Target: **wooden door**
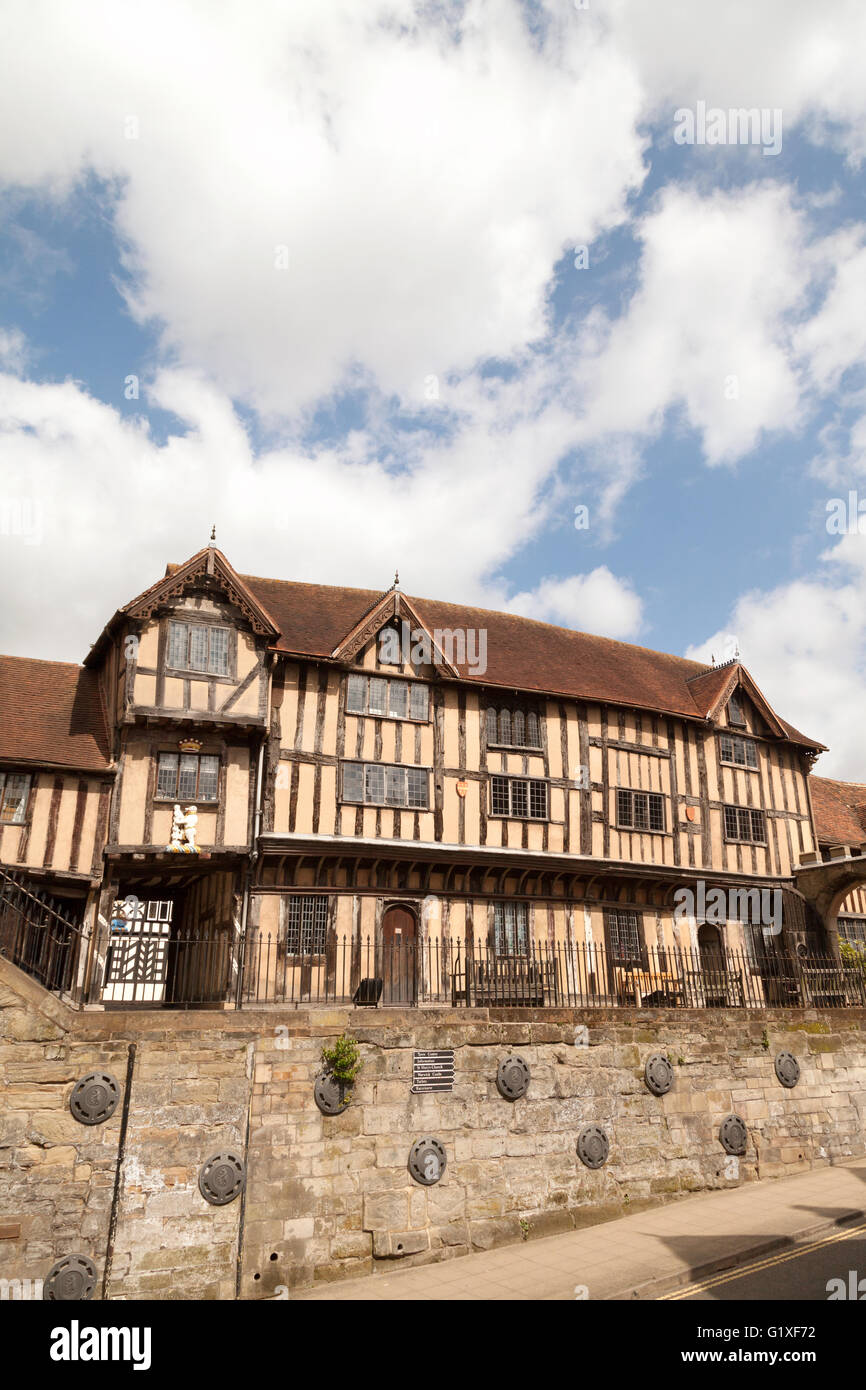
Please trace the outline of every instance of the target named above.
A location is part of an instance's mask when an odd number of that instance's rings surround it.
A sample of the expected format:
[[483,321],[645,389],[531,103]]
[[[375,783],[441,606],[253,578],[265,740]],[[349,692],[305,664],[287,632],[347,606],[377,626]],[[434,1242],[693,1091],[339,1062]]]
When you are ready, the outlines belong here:
[[401,906],[391,906],[384,913],[382,929],[383,981],[383,1004],[414,1003],[416,996],[416,942],[417,926],[415,917],[411,910]]

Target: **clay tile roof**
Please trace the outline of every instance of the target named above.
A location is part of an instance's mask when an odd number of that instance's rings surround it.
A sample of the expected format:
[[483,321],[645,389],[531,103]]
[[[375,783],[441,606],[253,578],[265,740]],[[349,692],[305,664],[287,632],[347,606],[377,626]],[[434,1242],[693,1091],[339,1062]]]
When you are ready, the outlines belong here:
[[[543,623],[520,616],[409,596],[407,600],[430,631],[463,628],[485,629],[487,636],[487,672],[475,675],[467,668],[461,668],[461,676],[477,684],[584,699],[692,718],[706,718],[731,672],[727,666],[717,669],[698,662],[609,639]],[[384,597],[378,591],[240,576],[267,611],[281,632],[275,648],[288,653],[328,658],[348,632]],[[786,723],[785,730],[792,741],[810,748],[824,747]]]
[[814,776],[809,779],[818,844],[848,844],[859,845],[866,841],[866,785],[838,781]]
[[85,771],[104,771],[110,763],[110,749],[104,708],[96,674],[77,665],[0,655],[0,761],[7,763],[39,763]]

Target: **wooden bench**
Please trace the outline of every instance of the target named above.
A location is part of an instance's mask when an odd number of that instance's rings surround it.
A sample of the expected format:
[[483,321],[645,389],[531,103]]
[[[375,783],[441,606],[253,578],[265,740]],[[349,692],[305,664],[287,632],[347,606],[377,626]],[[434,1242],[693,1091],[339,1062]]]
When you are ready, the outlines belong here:
[[471,1007],[508,1006],[513,1007],[539,1007],[558,1001],[558,983],[555,960],[531,960],[524,957],[492,957],[488,960],[477,962],[468,959],[460,976],[455,975],[452,981],[452,1001],[464,1003]]

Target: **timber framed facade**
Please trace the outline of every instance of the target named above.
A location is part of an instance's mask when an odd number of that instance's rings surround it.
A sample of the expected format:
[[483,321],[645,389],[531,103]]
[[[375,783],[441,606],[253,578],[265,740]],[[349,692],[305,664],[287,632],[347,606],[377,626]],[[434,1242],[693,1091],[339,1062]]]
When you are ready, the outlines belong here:
[[[681,893],[777,892],[782,907],[773,948],[838,956],[838,939],[866,944],[866,894],[854,885],[826,912],[798,884],[803,865],[820,865],[843,836],[853,863],[866,846],[866,788],[811,776],[821,745],[777,716],[739,660],[717,668],[516,617],[407,597],[396,584],[384,594],[239,576],[213,542],[115,613],[81,666],[0,658],[0,865],[44,891],[82,927],[87,952],[74,971],[80,999],[91,1006],[244,999],[250,940],[270,943],[255,969],[266,990],[281,970],[313,999],[333,974],[338,949],[351,963],[353,985],[363,976],[362,952],[372,945],[374,974],[388,951],[445,952],[449,963],[476,955],[521,962],[541,948],[563,959],[604,957],[626,973],[679,951],[712,956],[735,950],[758,969],[768,934],[740,916],[682,911]],[[207,969],[223,982],[214,994],[201,985],[202,954],[185,984],[168,986],[174,942],[207,941]],[[423,998],[423,970],[416,968],[392,1002]]]

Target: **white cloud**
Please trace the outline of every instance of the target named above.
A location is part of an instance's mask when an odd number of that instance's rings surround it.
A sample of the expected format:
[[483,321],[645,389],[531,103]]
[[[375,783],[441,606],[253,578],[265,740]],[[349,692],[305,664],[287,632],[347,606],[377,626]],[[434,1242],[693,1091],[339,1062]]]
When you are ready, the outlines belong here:
[[[848,536],[826,555],[826,571],[768,591],[743,594],[734,605],[728,623],[737,636],[743,661],[776,711],[798,729],[829,747],[814,770],[821,775],[866,782],[866,749],[862,731],[864,686],[866,682],[866,537]],[[722,634],[718,633],[685,654],[694,659],[708,661],[713,650],[718,656]]]
[[765,431],[792,430],[802,421],[801,386],[792,335],[793,317],[805,307],[811,277],[822,264],[821,248],[809,248],[807,225],[784,187],[752,185],[743,190],[703,194],[696,189],[673,185],[664,190],[655,209],[636,228],[642,245],[641,282],[622,317],[608,324],[598,315],[593,325],[593,342],[580,371],[586,385],[588,411],[584,426],[589,435],[610,432],[658,433],[670,408],[680,406],[689,424],[700,433],[708,462],[734,460],[756,447]]
[[604,565],[584,575],[573,575],[564,579],[544,579],[534,589],[517,594],[506,604],[510,610],[521,615],[560,625],[622,639],[634,637],[640,629],[642,617],[642,602],[629,583],[618,578]]
[[[147,7],[87,0],[75,6],[27,0],[4,10],[7,73],[0,73],[0,178],[64,194],[89,168],[115,181],[116,219],[134,284],[129,298],[136,316],[163,324],[163,349],[265,412],[285,416],[331,392],[359,362],[386,392],[408,396],[427,375],[467,369],[484,356],[508,357],[545,333],[547,282],[563,248],[623,219],[626,196],[643,178],[638,85],[631,67],[572,14],[540,48],[530,40],[518,5],[505,0],[479,0],[449,12],[400,0],[225,3],[218,11],[177,0],[156,0]],[[287,247],[288,269],[275,268],[276,248]]]
[[0,325],[0,368],[16,373],[23,370],[29,359],[29,348],[25,336],[20,330],[13,328],[4,328]]
[[[215,520],[218,542],[241,572],[386,589],[397,567],[406,591],[489,607],[506,606],[507,592],[496,571],[548,521],[556,499],[539,500],[539,489],[560,459],[575,425],[570,415],[536,395],[546,377],[529,369],[523,379],[480,388],[475,380],[455,389],[454,407],[463,424],[452,438],[420,435],[397,471],[380,461],[381,440],[358,431],[337,448],[282,447],[255,454],[231,403],[210,384],[188,372],[163,372],[149,393],[154,404],[180,418],[183,430],[159,445],[142,421],[125,419],[72,382],[49,386],[0,375],[0,429],[5,467],[1,505],[6,523],[0,536],[0,582],[11,600],[4,613],[3,648],[15,653],[79,660],[113,610],[159,577],[166,559],[182,560],[204,543]],[[640,602],[604,568],[580,580],[544,586],[537,597],[522,595],[529,611],[570,623],[583,616],[593,630],[618,635],[635,628]]]
[[606,0],[606,18],[620,51],[632,59],[643,80],[649,106],[658,117],[683,105],[693,106],[698,99],[727,108],[781,108],[787,132],[800,122],[811,140],[835,144],[856,160],[866,155],[866,85],[863,81],[862,56],[866,48],[866,10],[860,0],[771,0],[729,0],[723,5],[708,6],[687,0]]

